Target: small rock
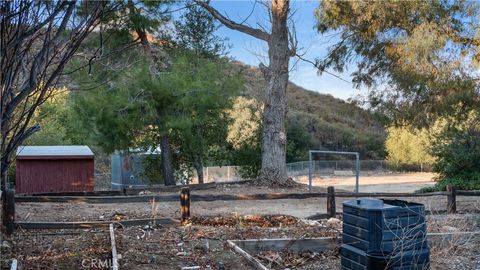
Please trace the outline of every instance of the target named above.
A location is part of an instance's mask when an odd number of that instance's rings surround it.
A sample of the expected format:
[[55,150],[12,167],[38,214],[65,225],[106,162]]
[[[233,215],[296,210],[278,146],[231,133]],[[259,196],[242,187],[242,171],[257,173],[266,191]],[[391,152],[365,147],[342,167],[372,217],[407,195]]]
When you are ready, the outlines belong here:
[[195,249],[202,250],[200,251],[208,252],[210,248],[209,241],[207,240],[203,241],[201,242],[203,243],[201,243],[196,246],[195,245]]
[[187,254],[188,253],[184,251],[182,252],[178,252],[177,251],[176,256],[186,256]]

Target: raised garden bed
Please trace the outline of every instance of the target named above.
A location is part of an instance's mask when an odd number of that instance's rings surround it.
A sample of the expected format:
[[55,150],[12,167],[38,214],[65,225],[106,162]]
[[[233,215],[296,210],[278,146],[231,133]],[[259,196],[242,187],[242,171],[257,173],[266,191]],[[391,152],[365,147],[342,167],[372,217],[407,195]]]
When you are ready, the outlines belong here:
[[339,238],[328,237],[324,238],[296,239],[261,239],[239,240],[228,240],[227,242],[230,247],[250,262],[255,268],[260,270],[293,268],[298,269],[331,269],[338,268],[338,258]]

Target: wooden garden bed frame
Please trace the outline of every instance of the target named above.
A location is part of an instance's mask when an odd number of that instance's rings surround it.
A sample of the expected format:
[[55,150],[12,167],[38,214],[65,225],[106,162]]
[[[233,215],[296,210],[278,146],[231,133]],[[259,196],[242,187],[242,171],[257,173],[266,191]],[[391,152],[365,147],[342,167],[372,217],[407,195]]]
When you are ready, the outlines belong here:
[[[280,251],[289,250],[297,252],[305,252],[309,251],[314,252],[324,252],[339,249],[341,244],[341,239],[333,237],[325,237],[321,238],[297,239],[259,239],[237,240],[227,240],[227,244],[232,250],[245,258],[254,267],[259,270],[270,270],[260,262],[254,255],[259,252],[264,251]],[[480,231],[475,231],[473,232],[463,232],[441,233],[428,233],[427,238],[430,246],[434,245],[438,245],[442,246],[447,245],[454,240],[457,245],[463,244],[470,240],[474,235],[480,235]]]

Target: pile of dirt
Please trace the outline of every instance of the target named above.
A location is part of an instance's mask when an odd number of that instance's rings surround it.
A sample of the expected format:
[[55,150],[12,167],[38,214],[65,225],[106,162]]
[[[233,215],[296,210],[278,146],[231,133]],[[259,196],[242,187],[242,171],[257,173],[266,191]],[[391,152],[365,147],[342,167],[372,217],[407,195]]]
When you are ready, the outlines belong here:
[[283,180],[273,181],[270,179],[276,179],[278,178],[274,176],[270,176],[266,175],[268,176],[261,176],[253,181],[253,184],[259,186],[264,186],[274,188],[298,188],[303,186],[303,185],[297,182],[292,178],[288,178]]

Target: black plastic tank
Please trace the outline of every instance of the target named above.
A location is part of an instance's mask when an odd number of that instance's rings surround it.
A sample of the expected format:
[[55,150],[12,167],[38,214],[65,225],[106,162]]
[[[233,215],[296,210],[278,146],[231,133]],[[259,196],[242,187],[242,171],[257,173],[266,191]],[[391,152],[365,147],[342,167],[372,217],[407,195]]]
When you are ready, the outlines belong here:
[[397,200],[389,200],[362,198],[343,202],[343,230],[341,252],[342,269],[376,270],[391,269],[396,270],[419,269],[429,269],[429,251],[426,234],[425,210],[422,204]]

